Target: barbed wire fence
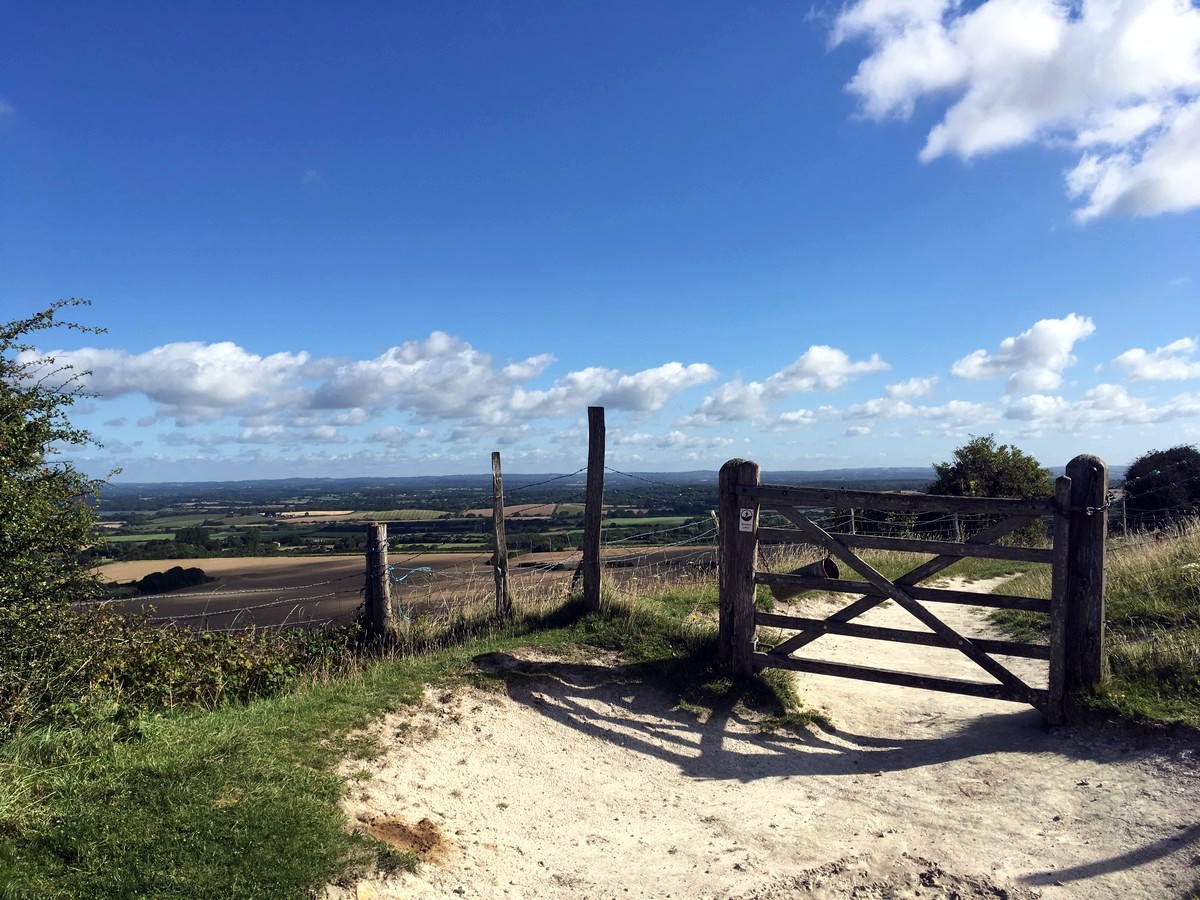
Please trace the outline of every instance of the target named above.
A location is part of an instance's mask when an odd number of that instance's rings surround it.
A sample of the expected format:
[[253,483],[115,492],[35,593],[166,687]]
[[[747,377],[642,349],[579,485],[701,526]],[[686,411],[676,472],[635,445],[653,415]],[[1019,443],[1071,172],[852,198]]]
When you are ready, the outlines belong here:
[[[609,596],[651,596],[685,588],[716,589],[719,529],[715,478],[710,512],[655,517],[651,500],[641,505],[604,506],[596,558]],[[351,574],[294,586],[186,591],[116,602],[149,610],[150,620],[216,632],[370,623],[371,561],[369,553],[364,568]],[[575,592],[587,555],[576,513],[590,501],[583,475],[590,472],[588,463],[566,474],[508,486],[503,495],[504,520],[546,526],[514,531],[506,566],[513,596],[525,611],[559,607]],[[432,552],[425,546],[409,549],[402,540],[393,543],[400,556],[388,561],[385,580],[391,620],[401,627],[420,621],[448,621],[485,614],[496,600],[496,551]],[[808,518],[830,534],[926,539],[961,543],[996,523],[996,517],[985,515],[883,512],[866,509],[809,509]],[[1093,512],[1106,514],[1132,540],[1155,540],[1154,532],[1173,511],[1184,524],[1188,508],[1160,510],[1150,517],[1126,508],[1125,501],[1138,493],[1128,490],[1111,492],[1106,503]],[[796,542],[763,546],[760,555],[762,570],[779,572],[821,557],[824,552],[798,538]],[[704,484],[634,473],[603,465],[603,471],[652,488],[695,493]],[[1043,517],[1014,538],[1035,541],[1052,533],[1052,517]],[[764,512],[764,525],[788,526],[785,519]],[[631,489],[622,487],[623,504]],[[528,550],[519,546],[528,535]]]

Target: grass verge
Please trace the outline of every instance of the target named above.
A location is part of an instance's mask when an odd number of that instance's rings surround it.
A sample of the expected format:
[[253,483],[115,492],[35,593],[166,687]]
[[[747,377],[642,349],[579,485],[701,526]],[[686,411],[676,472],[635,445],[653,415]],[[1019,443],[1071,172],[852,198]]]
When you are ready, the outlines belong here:
[[283,695],[227,704],[212,710],[143,711],[131,717],[89,716],[85,722],[27,727],[0,748],[0,898],[209,898],[213,897],[304,898],[324,884],[374,870],[413,867],[415,860],[348,828],[338,803],[344,785],[333,773],[334,763],[355,749],[351,735],[388,710],[419,700],[427,683],[453,685],[472,674],[474,656],[532,645],[563,652],[592,648],[620,653],[625,675],[652,680],[676,692],[682,707],[699,711],[739,703],[761,710],[765,725],[796,726],[805,720],[787,680],[770,677],[737,684],[717,673],[712,621],[692,611],[708,606],[709,599],[668,592],[661,598],[608,597],[605,612],[582,614],[577,605],[546,609],[503,629],[464,617],[448,629],[416,628],[400,636],[389,657],[352,670],[331,670]]
[[[1109,541],[1106,571],[1105,643],[1110,669],[1110,678],[1082,701],[1092,709],[1136,721],[1186,725],[1200,730],[1200,526],[1193,524],[1176,531]],[[992,617],[1007,632],[1019,638],[1044,637],[1049,628],[1046,615],[1003,610]],[[1051,576],[1044,566],[1041,571],[1031,572],[1005,585],[1006,594],[1049,597]]]

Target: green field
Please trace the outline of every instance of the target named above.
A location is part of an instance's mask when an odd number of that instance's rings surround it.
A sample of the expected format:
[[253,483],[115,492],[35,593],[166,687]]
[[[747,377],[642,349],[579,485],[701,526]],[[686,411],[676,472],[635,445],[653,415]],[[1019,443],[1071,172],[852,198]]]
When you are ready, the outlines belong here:
[[210,513],[206,515],[200,514],[178,515],[169,515],[151,518],[150,522],[153,526],[160,527],[185,527],[201,525],[204,522],[215,517],[220,517]]
[[131,534],[117,535],[106,535],[105,540],[110,543],[144,542],[154,540],[170,540],[174,538],[174,532],[167,532],[165,533]]
[[652,517],[625,517],[603,518],[603,524],[614,526],[674,526],[684,524],[696,518],[695,516],[654,516]]

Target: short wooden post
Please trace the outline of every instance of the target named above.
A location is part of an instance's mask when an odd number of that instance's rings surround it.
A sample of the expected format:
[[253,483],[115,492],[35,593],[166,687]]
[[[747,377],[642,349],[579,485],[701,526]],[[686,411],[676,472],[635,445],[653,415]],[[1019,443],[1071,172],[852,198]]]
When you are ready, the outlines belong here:
[[1109,674],[1104,650],[1105,572],[1108,479],[1106,463],[1093,455],[1080,455],[1066,465],[1066,476],[1071,479],[1067,597],[1067,643],[1065,685],[1068,692],[1096,685]]
[[604,407],[588,407],[589,445],[585,505],[582,562],[583,601],[586,609],[599,610],[601,603],[601,536],[604,478],[605,440]]
[[1068,594],[1070,555],[1070,531],[1071,479],[1064,475],[1055,481],[1055,500],[1057,509],[1054,516],[1052,557],[1052,576],[1050,606],[1050,652],[1046,716],[1048,724],[1054,726],[1063,724],[1065,717],[1065,692],[1068,616]]
[[754,580],[757,551],[758,503],[737,494],[739,485],[759,486],[760,470],[756,463],[734,458],[722,466],[719,476],[719,504],[720,518],[719,541],[719,614],[718,661],[736,677],[747,677],[753,673],[753,655],[755,628],[755,587]]
[[390,581],[388,569],[387,523],[367,525],[366,564],[367,568],[366,591],[366,621],[369,634],[376,639],[386,635],[390,630],[392,614],[390,592]]
[[513,611],[508,585],[508,559],[505,533],[504,504],[500,452],[493,452],[491,457],[493,481],[493,521],[494,555],[493,559],[496,595],[496,616],[502,623],[511,619]]

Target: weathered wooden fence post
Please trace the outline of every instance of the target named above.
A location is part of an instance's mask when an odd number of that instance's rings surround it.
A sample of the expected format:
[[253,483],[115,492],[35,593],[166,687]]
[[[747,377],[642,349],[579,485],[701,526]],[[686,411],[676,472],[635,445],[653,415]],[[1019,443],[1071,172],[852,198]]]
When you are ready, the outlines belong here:
[[1071,460],[1066,467],[1066,476],[1070,478],[1069,552],[1067,582],[1067,640],[1065,684],[1067,692],[1096,685],[1109,673],[1104,650],[1105,572],[1108,480],[1106,463],[1093,455],[1080,455]]
[[494,555],[493,559],[496,595],[496,617],[502,622],[508,621],[512,616],[513,610],[508,584],[508,559],[505,532],[504,507],[500,452],[493,452],[491,457],[493,482],[493,521]]
[[731,459],[722,466],[719,476],[719,605],[718,659],[723,666],[727,666],[736,678],[752,675],[755,625],[755,572],[757,549],[758,503],[736,493],[739,485],[759,486],[760,470],[756,463],[739,459]]
[[604,478],[605,440],[604,407],[588,407],[589,445],[585,505],[582,565],[583,600],[586,609],[599,610],[601,603],[601,536]]
[[370,636],[377,639],[386,635],[390,629],[392,613],[390,593],[390,581],[388,569],[388,548],[386,523],[368,525],[367,530],[366,563],[367,575],[366,581],[365,616],[367,629]]
[[1070,559],[1071,478],[1064,475],[1055,481],[1055,503],[1057,508],[1054,517],[1052,559],[1052,582],[1050,604],[1050,652],[1046,715],[1048,724],[1052,726],[1062,725],[1065,720],[1064,704],[1068,645],[1068,594]]

